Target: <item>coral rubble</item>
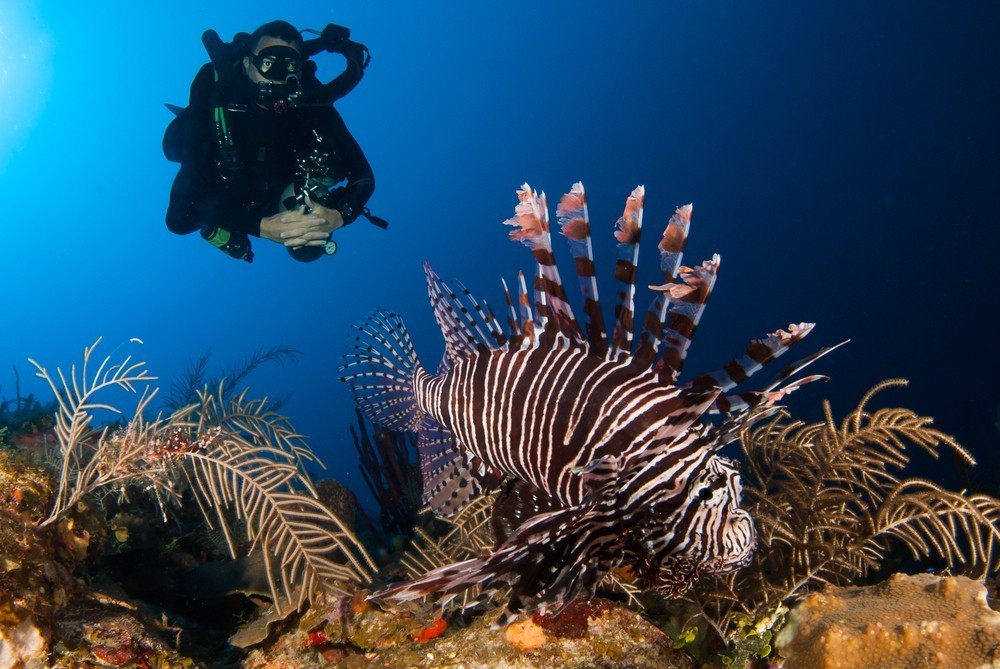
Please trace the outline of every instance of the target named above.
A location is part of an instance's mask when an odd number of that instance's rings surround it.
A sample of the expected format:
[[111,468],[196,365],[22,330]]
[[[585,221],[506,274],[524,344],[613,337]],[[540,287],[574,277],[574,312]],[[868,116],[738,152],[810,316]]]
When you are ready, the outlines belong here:
[[944,669],[1000,666],[1000,613],[990,609],[986,600],[986,587],[966,577],[941,577],[930,574],[906,575],[896,574],[883,583],[868,587],[831,587],[808,596],[791,610],[787,626],[778,635],[776,646],[786,660],[784,669],[904,669],[909,668]]
[[463,667],[467,669],[530,669],[551,667],[692,669],[696,666],[687,654],[673,649],[671,638],[636,613],[606,601],[576,604],[558,617],[527,616],[503,630],[493,629],[499,610],[475,619],[467,626],[448,627],[419,609],[383,611],[358,599],[314,603],[314,609],[301,619],[297,629],[285,634],[267,649],[253,650],[243,663],[244,669],[271,669],[281,667],[316,668],[334,665],[346,667],[363,666],[372,669]]

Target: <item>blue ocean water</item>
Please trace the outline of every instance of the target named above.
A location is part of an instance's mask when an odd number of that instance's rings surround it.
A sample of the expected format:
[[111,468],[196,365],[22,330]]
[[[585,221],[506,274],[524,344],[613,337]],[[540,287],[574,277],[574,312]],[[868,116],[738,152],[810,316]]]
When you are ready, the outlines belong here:
[[[887,377],[906,376],[913,384],[882,399],[932,416],[988,466],[996,466],[1000,369],[997,253],[1000,170],[998,120],[1000,6],[990,2],[777,3],[549,2],[522,6],[494,3],[335,3],[325,12],[315,3],[106,3],[99,7],[39,0],[5,1],[0,7],[0,207],[4,214],[0,264],[5,284],[0,353],[0,396],[13,398],[16,370],[22,392],[44,393],[26,358],[51,368],[79,363],[83,348],[103,336],[98,354],[137,356],[168,386],[201,352],[210,351],[216,368],[230,367],[262,347],[285,344],[304,352],[298,363],[265,366],[248,379],[253,394],[293,395],[285,410],[338,479],[364,494],[348,429],[355,417],[349,394],[335,376],[350,325],[378,306],[401,311],[426,367],[435,367],[443,346],[427,302],[420,262],[428,259],[443,277],[459,277],[478,296],[501,305],[500,279],[533,267],[529,251],[505,238],[517,188],[525,181],[549,194],[551,207],[577,179],[586,185],[606,306],[611,307],[612,228],[633,186],[646,185],[644,269],[639,284],[658,282],[653,245],[676,205],[695,203],[687,263],[722,254],[722,271],[686,367],[689,374],[715,368],[742,350],[747,340],[799,320],[819,323],[803,348],[853,340],[817,365],[832,381],[802,390],[789,400],[798,415],[818,419],[820,399],[830,398],[839,414],[851,409],[866,388]],[[329,21],[347,26],[374,56],[364,81],[337,106],[374,167],[377,186],[370,208],[392,224],[386,232],[360,221],[337,235],[339,254],[309,265],[295,262],[278,246],[258,241],[253,265],[229,259],[198,238],[172,235],[163,224],[168,192],[177,167],[163,158],[159,143],[171,116],[162,103],[185,104],[191,79],[207,58],[199,38],[210,27],[226,38],[276,18],[319,30]],[[320,60],[320,76],[338,74],[343,61],[333,55]],[[563,274],[572,289],[569,255],[563,252]],[[650,295],[640,289],[636,308],[644,309]]]

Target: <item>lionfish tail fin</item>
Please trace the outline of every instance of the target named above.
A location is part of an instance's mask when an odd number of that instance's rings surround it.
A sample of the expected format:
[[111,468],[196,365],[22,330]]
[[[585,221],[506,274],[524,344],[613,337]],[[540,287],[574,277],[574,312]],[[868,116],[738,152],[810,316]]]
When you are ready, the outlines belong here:
[[615,266],[614,275],[619,284],[615,313],[616,321],[614,327],[609,358],[614,359],[623,354],[630,355],[633,336],[634,304],[635,286],[645,193],[644,187],[640,185],[635,188],[627,200],[625,210],[616,223],[615,237],[618,244],[618,258]]
[[499,482],[499,476],[480,459],[458,444],[452,432],[440,424],[429,415],[425,415],[418,430],[417,444],[424,502],[430,505],[437,516],[452,517],[476,497]]
[[535,296],[537,334],[538,344],[552,348],[561,337],[565,338],[564,345],[580,345],[584,339],[568,301],[556,263],[552,243],[545,192],[539,194],[526,183],[517,191],[519,202],[515,209],[515,215],[503,223],[516,228],[509,233],[511,240],[520,241],[531,249],[537,264],[534,288]]
[[427,374],[420,365],[411,341],[403,323],[397,314],[380,310],[373,313],[362,323],[354,325],[356,333],[349,341],[338,372],[340,380],[349,384],[357,406],[371,421],[386,428],[399,431],[416,429],[424,414],[418,407],[415,390],[418,377]]

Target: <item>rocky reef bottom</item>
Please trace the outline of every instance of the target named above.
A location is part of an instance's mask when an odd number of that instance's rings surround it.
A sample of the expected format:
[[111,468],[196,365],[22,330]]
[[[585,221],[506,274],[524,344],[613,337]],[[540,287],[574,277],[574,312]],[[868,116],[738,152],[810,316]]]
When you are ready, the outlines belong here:
[[[491,668],[613,667],[689,669],[722,665],[698,662],[652,621],[621,604],[602,599],[575,603],[558,616],[526,615],[504,629],[493,629],[497,614],[443,617],[434,607],[412,605],[386,610],[367,601],[362,593],[354,597],[318,595],[306,611],[286,616],[268,615],[258,590],[245,582],[237,586],[243,607],[230,607],[229,617],[247,621],[230,640],[205,641],[204,621],[221,610],[218,606],[198,620],[193,607],[181,614],[164,605],[153,606],[106,572],[108,547],[143,540],[143,524],[135,520],[104,522],[95,510],[82,505],[56,523],[40,526],[53,495],[54,478],[48,469],[21,453],[0,449],[0,669],[132,667],[141,669],[203,667],[258,669],[304,669],[329,666],[378,668],[415,667]],[[863,669],[1000,667],[1000,614],[990,608],[986,586],[964,577],[896,574],[877,586],[832,588],[803,597],[791,610],[775,639],[775,652],[755,666],[792,669]],[[145,559],[138,550],[124,560],[137,570]],[[253,573],[246,565],[232,568]],[[148,576],[159,567],[142,570]]]

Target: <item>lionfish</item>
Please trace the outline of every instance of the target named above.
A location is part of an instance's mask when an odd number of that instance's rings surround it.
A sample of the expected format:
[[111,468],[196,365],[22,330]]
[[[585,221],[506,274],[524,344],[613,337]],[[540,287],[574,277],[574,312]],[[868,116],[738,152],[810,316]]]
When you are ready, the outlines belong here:
[[[504,332],[488,305],[477,300],[461,284],[452,289],[424,262],[431,306],[447,346],[436,375],[421,367],[403,323],[396,314],[378,310],[357,327],[339,371],[359,406],[372,421],[393,430],[416,430],[425,501],[439,514],[450,517],[485,489],[501,486],[491,516],[498,544],[491,554],[438,568],[417,579],[373,595],[404,600],[439,592],[452,598],[470,586],[483,585],[481,600],[509,589],[505,621],[522,611],[558,612],[576,598],[590,598],[610,571],[626,566],[639,585],[673,598],[684,592],[701,574],[727,572],[749,564],[755,545],[755,529],[749,513],[739,508],[742,487],[736,464],[716,452],[752,422],[775,412],[781,396],[818,376],[785,383],[791,375],[830,349],[793,364],[760,391],[725,394],[809,333],[814,324],[801,323],[751,342],[742,355],[717,371],[682,384],[676,381],[720,267],[719,255],[693,268],[680,265],[693,206],[676,208],[658,246],[664,280],[645,316],[637,345],[633,345],[633,304],[645,192],[641,185],[633,191],[617,224],[617,304],[610,340],[606,333],[595,275],[587,204],[583,186],[577,182],[559,202],[557,213],[562,233],[568,238],[583,296],[584,322],[575,319],[555,263],[545,196],[523,184],[509,237],[530,247],[537,262],[532,308],[522,273],[516,306],[504,281],[510,334]],[[704,417],[709,412],[726,415],[714,424]]]

